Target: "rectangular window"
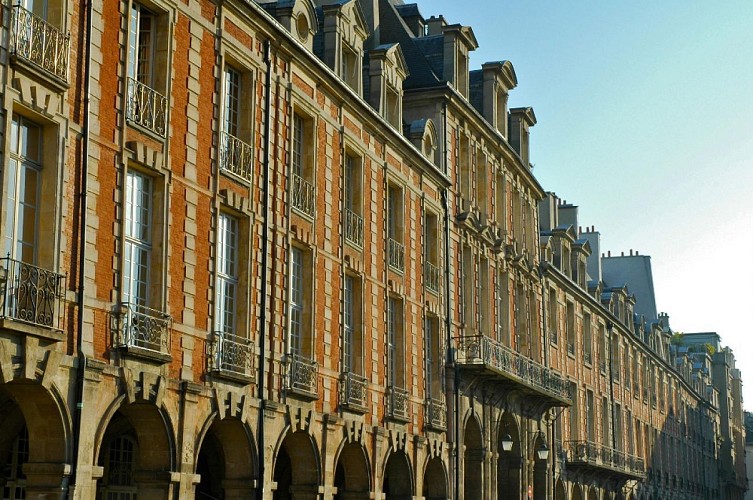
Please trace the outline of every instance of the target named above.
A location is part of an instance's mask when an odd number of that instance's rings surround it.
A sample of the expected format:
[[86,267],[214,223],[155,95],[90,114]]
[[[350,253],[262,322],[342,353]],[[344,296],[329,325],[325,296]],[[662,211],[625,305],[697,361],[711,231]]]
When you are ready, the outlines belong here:
[[405,386],[404,374],[405,358],[404,360],[403,317],[402,301],[394,297],[389,297],[387,311],[388,317],[387,332],[388,380],[388,385],[392,387],[401,388]]
[[548,294],[548,322],[547,322],[549,337],[551,342],[556,345],[558,342],[558,336],[559,324],[558,311],[557,294],[555,288],[550,288]]
[[126,187],[125,220],[125,244],[124,251],[125,255],[123,275],[123,301],[138,306],[149,306],[150,276],[150,264],[152,249],[151,227],[153,190],[151,178],[130,169],[127,174]]
[[488,213],[487,182],[487,156],[479,147],[475,151],[476,163],[476,204],[482,214],[486,215]]
[[364,223],[362,215],[362,159],[351,154],[346,154],[345,159],[344,182],[344,207],[345,211],[344,215],[345,239],[359,248],[363,247],[363,229]]
[[294,355],[301,356],[308,353],[304,353],[304,333],[306,329],[306,288],[307,284],[305,279],[304,260],[304,251],[294,246],[291,250],[290,297],[290,324],[289,347],[290,353]]
[[475,261],[470,247],[464,245],[462,254],[463,304],[463,322],[465,326],[466,335],[476,335],[475,295],[476,290],[475,281]]
[[8,256],[27,264],[36,265],[38,259],[39,217],[41,198],[41,163],[42,135],[41,128],[33,122],[14,114],[11,125],[10,153],[7,176],[5,246],[2,257]]
[[312,146],[313,130],[312,120],[298,113],[293,114],[293,123],[291,153],[291,171],[292,207],[308,217],[313,217],[315,205],[313,178],[313,150]]
[[130,11],[129,22],[128,56],[129,60],[128,71],[129,77],[149,87],[154,87],[154,67],[155,17],[153,13],[137,3],[133,3]]
[[498,339],[506,346],[510,347],[509,328],[509,285],[508,275],[499,271],[498,275],[496,291],[497,307],[496,314],[497,312],[497,330],[496,334]]
[[385,118],[391,125],[399,130],[401,129],[401,100],[397,91],[391,87],[387,87],[385,94]]
[[570,382],[570,393],[572,397],[572,405],[569,409],[569,439],[574,441],[579,439],[579,427],[580,423],[579,406],[579,399],[578,388],[575,382]]
[[343,322],[344,326],[343,333],[343,372],[349,373],[362,374],[363,370],[362,355],[361,303],[361,287],[360,280],[356,277],[350,275],[346,275],[344,280],[343,293]]
[[507,220],[506,216],[507,212],[506,183],[504,175],[497,173],[495,187],[495,208],[496,212],[495,217],[500,233],[496,236],[501,239],[506,235],[507,227]]
[[615,437],[615,446],[617,450],[622,451],[624,450],[623,436],[622,415],[622,409],[619,404],[615,403],[615,423],[614,427]]
[[426,376],[427,394],[429,398],[440,399],[442,394],[441,365],[442,365],[441,352],[441,345],[439,331],[439,319],[435,316],[429,315],[426,319],[426,337],[425,341],[426,357]]
[[342,49],[342,72],[341,77],[350,88],[359,93],[360,87],[359,83],[361,71],[361,66],[359,62],[359,58],[355,50],[343,44]]
[[610,430],[611,413],[610,406],[607,397],[603,397],[602,400],[602,443],[603,446],[611,446],[611,428]]
[[606,374],[607,360],[607,342],[608,342],[606,330],[604,325],[600,323],[600,337],[598,341],[599,359],[599,364],[600,370],[602,374]]
[[595,442],[595,415],[594,398],[594,394],[592,390],[587,390],[586,393],[587,398],[586,399],[587,423],[587,439],[591,442]]
[[403,207],[404,203],[403,196],[403,190],[399,187],[393,184],[389,184],[387,193],[388,201],[387,219],[388,247],[388,266],[393,270],[402,273],[404,270],[404,258]]
[[240,121],[241,75],[239,71],[227,65],[224,70],[223,89],[224,106],[223,109],[223,123],[225,132],[235,137],[239,137]]
[[592,362],[592,327],[591,323],[592,319],[590,313],[585,313],[583,321],[583,338],[584,360],[589,366]]
[[[466,212],[470,207],[467,203],[470,203],[472,190],[472,178],[471,174],[472,170],[471,159],[471,149],[469,137],[464,134],[460,136],[459,143],[458,159],[459,163],[461,195],[467,204],[461,209]],[[463,133],[458,130],[458,135]]]
[[237,336],[238,332],[236,321],[238,314],[239,277],[239,224],[237,219],[225,213],[220,213],[218,223],[217,276],[215,325],[216,331]]
[[523,284],[518,283],[515,288],[515,328],[514,349],[519,352],[524,352],[522,348],[527,347],[527,340],[529,335],[528,314],[528,309],[527,296]]
[[612,375],[614,380],[619,382],[621,373],[621,364],[620,341],[618,335],[613,334],[612,341],[612,351],[611,355],[612,363]]
[[491,319],[489,315],[489,263],[487,258],[481,257],[479,264],[478,299],[479,301],[479,318],[480,334],[488,335],[490,331],[490,321]]
[[566,324],[567,348],[568,354],[575,355],[575,310],[573,302],[567,302],[566,311],[566,316],[567,326]]
[[425,285],[428,290],[435,293],[439,292],[441,284],[441,277],[439,267],[439,251],[440,247],[439,238],[439,221],[438,216],[430,212],[426,212],[424,218],[424,248],[425,270]]

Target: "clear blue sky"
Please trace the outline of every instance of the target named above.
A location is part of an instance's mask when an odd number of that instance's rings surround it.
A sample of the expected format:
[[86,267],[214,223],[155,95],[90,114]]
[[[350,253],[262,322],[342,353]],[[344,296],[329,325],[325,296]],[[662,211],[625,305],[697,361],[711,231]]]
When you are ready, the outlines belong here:
[[753,2],[675,0],[619,2],[603,1],[483,0],[469,1],[417,0],[424,17],[443,13],[448,22],[472,26],[480,47],[470,56],[473,70],[484,62],[506,59],[514,64],[519,84],[510,97],[511,106],[533,106],[539,123],[532,130],[531,156],[535,174],[544,188],[579,206],[582,226],[595,225],[602,235],[602,250],[614,253],[634,249],[651,256],[658,310],[668,312],[673,329],[687,332],[716,331],[733,350],[743,374],[745,407],[753,410],[753,254]]

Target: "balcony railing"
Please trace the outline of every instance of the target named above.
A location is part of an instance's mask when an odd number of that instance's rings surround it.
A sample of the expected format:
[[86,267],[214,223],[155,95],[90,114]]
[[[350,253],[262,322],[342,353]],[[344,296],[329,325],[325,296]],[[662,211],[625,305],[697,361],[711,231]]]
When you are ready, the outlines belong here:
[[388,245],[388,266],[395,271],[402,273],[404,270],[404,245],[389,237],[387,241]]
[[307,216],[312,217],[314,216],[315,199],[314,194],[314,188],[312,184],[296,174],[292,174],[292,190],[291,194],[292,202],[292,207]]
[[314,361],[298,354],[290,354],[288,358],[288,376],[286,388],[292,391],[315,397],[318,393],[318,364]]
[[169,315],[163,312],[133,303],[122,303],[120,310],[120,321],[119,338],[116,338],[116,345],[120,347],[142,349],[146,351],[161,355],[170,355],[170,332],[172,319]]
[[584,352],[584,359],[585,363],[590,364],[592,363],[592,355],[590,352],[586,352],[585,354]]
[[0,260],[0,314],[5,318],[46,328],[60,330],[62,326],[64,276],[45,269],[6,257]]
[[359,248],[363,248],[363,217],[352,210],[346,208],[344,212],[344,222],[345,238],[346,240]]
[[366,378],[360,376],[350,372],[343,372],[340,379],[341,399],[341,403],[349,408],[366,411],[368,404],[368,399],[367,382]]
[[606,373],[606,361],[602,359],[599,363],[599,367],[601,372],[604,373]]
[[11,23],[11,54],[32,64],[58,79],[67,82],[68,78],[68,66],[70,39],[70,35],[65,35],[57,28],[19,5],[13,5],[13,17]]
[[522,383],[551,398],[557,399],[559,404],[570,404],[571,399],[567,382],[562,376],[484,335],[478,336],[455,337],[455,360],[459,365],[470,366],[480,366],[500,374],[506,378]]
[[567,346],[567,350],[568,354],[574,355],[575,353],[575,345],[573,342],[569,341],[568,340]]
[[445,430],[446,428],[446,415],[447,409],[445,403],[438,399],[431,398],[426,401],[426,424],[434,429]]
[[616,471],[633,477],[642,478],[646,476],[645,467],[645,463],[643,459],[590,441],[569,441],[565,443],[568,464],[577,465],[587,465],[592,467],[609,469],[611,471]]
[[389,386],[387,395],[388,399],[388,408],[389,416],[393,418],[405,421],[409,421],[409,399],[407,390],[393,386]]
[[167,98],[155,90],[133,78],[129,77],[128,84],[126,116],[129,121],[150,131],[162,137],[166,137]]
[[219,157],[220,167],[223,171],[229,172],[245,180],[251,180],[253,161],[253,149],[249,144],[226,132],[220,132],[220,139]]
[[223,332],[215,332],[212,337],[209,360],[210,362],[210,370],[217,373],[235,375],[246,378],[254,377],[254,358],[253,354],[254,346],[253,342],[249,339]]
[[425,262],[425,283],[427,290],[435,293],[439,293],[440,289],[440,269],[436,266],[429,262]]

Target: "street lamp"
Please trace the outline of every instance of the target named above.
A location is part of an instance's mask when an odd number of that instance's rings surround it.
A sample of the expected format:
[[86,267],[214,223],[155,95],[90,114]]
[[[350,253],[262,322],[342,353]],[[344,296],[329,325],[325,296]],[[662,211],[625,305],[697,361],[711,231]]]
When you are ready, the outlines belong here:
[[501,441],[502,449],[504,452],[508,452],[512,450],[513,444],[514,444],[512,438],[509,433],[504,435]]
[[545,442],[543,440],[541,444],[541,445],[537,450],[536,452],[539,459],[540,460],[545,461],[548,459],[549,455],[549,450]]

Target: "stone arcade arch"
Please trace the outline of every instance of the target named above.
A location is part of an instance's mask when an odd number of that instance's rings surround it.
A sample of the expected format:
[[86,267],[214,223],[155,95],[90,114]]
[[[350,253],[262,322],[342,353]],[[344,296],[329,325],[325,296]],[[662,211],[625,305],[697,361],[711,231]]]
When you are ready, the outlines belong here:
[[67,477],[70,472],[70,420],[64,406],[54,392],[37,383],[26,381],[19,381],[0,385],[0,485],[4,482],[10,498],[25,494],[25,499],[51,495],[57,497],[67,486]]
[[593,486],[589,488],[588,493],[588,500],[598,500],[598,495],[596,487]]
[[196,464],[196,473],[201,476],[201,481],[196,486],[196,498],[221,498],[225,500],[230,500],[254,497],[257,473],[255,446],[250,430],[237,418],[229,417],[222,419],[215,419],[208,428],[200,444]]
[[354,442],[345,444],[340,453],[336,462],[334,486],[337,488],[336,500],[362,499],[369,498],[371,487],[371,480],[369,472],[369,463],[366,451],[361,444]]
[[571,496],[571,500],[583,500],[583,498],[581,488],[578,484],[573,484],[572,489]]
[[424,472],[423,487],[423,497],[427,500],[443,500],[449,498],[447,487],[447,477],[445,468],[442,460],[438,457],[434,457],[428,461]]
[[483,446],[481,428],[475,416],[471,415],[467,420],[464,434],[463,477],[464,498],[482,498],[484,489],[483,464]]
[[[509,413],[505,413],[502,417],[497,435],[498,440],[497,447],[499,457],[497,467],[497,498],[501,499],[510,498],[521,498],[521,471],[523,462],[519,428],[513,416]],[[502,442],[505,436],[509,436],[512,440],[513,445],[510,451],[503,451]]]
[[413,493],[413,482],[410,462],[408,456],[402,451],[392,451],[387,459],[383,481],[382,490],[387,500],[411,500]]
[[547,500],[547,460],[538,459],[537,452],[544,443],[543,436],[538,436],[535,441],[533,448],[530,450],[531,460],[533,460],[534,467],[533,476],[533,498],[536,500]]
[[281,500],[304,498],[313,498],[317,495],[320,475],[319,468],[319,460],[315,445],[310,435],[304,431],[288,432],[277,452],[273,470],[273,498]]
[[175,448],[172,430],[166,415],[151,402],[135,402],[121,405],[114,413],[107,423],[97,455],[97,464],[103,468],[103,477],[99,480],[98,491],[102,498],[108,498],[108,494],[115,494],[114,498],[121,500],[135,499],[138,492],[138,500],[164,499],[172,496],[172,487],[170,472],[175,470]]
[[554,497],[555,500],[566,500],[566,493],[565,486],[562,480],[563,479],[558,479],[556,483]]

